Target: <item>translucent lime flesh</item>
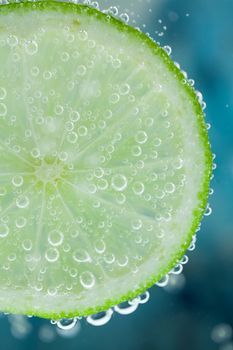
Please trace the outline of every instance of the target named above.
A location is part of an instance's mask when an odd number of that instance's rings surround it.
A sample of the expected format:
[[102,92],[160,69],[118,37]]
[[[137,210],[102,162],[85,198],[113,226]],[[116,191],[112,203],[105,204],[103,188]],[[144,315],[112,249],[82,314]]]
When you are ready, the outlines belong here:
[[56,318],[75,315],[86,315],[105,309],[144,291],[171,269],[182,256],[198,226],[207,202],[209,181],[211,173],[211,155],[202,110],[192,89],[184,80],[183,76],[163,50],[142,33],[114,19],[86,6],[51,2],[7,5],[0,7],[0,310]]

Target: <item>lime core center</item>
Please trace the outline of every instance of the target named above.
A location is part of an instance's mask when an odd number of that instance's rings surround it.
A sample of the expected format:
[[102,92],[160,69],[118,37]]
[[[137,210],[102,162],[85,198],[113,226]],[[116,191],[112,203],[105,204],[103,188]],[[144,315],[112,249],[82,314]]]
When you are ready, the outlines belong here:
[[64,164],[63,164],[55,159],[52,160],[42,159],[39,165],[36,165],[35,168],[34,172],[38,182],[48,183],[50,182],[53,183],[57,181],[61,176],[64,169]]

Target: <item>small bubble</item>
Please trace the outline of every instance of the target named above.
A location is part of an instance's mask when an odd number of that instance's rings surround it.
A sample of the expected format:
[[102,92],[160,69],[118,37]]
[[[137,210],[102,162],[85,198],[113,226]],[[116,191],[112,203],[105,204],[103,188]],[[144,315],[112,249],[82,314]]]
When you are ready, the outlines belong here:
[[39,158],[40,156],[40,150],[37,148],[35,148],[31,150],[31,154],[33,158]]
[[120,18],[123,22],[128,23],[129,21],[129,15],[126,13],[122,13],[121,15],[120,13]]
[[77,74],[80,76],[84,76],[86,74],[87,68],[83,65],[81,65],[77,67]]
[[45,71],[43,74],[43,78],[46,80],[47,80],[51,79],[52,75],[53,74],[49,71]]
[[81,273],[80,278],[79,277],[81,285],[85,288],[88,289],[92,288],[95,284],[95,279],[94,275],[90,272],[88,271],[84,271],[86,272]]
[[114,59],[112,62],[112,64],[113,68],[117,69],[121,67],[121,61],[118,59]]
[[78,38],[82,41],[86,41],[88,38],[88,33],[84,30],[80,30],[78,34]]
[[132,148],[132,152],[133,156],[138,157],[142,154],[142,150],[140,146],[133,146]]
[[166,192],[170,194],[174,192],[176,188],[176,186],[172,183],[166,183],[164,188]]
[[168,284],[169,278],[169,276],[167,275],[164,276],[155,284],[160,287],[164,287]]
[[139,302],[132,303],[131,305],[127,302],[120,304],[114,307],[114,310],[118,313],[122,315],[128,315],[132,313],[138,308]]
[[24,195],[20,195],[16,200],[16,203],[17,207],[21,208],[25,208],[29,205],[29,201],[28,197]]
[[140,299],[139,302],[140,304],[144,304],[149,300],[150,296],[149,292],[147,290],[146,292],[140,295],[139,298]]
[[29,251],[32,249],[32,244],[31,240],[27,239],[22,242],[22,246],[24,250]]
[[225,341],[230,340],[232,336],[232,327],[228,324],[224,323],[223,323],[216,325],[213,329],[211,333],[211,337],[213,341],[217,343],[221,343]]
[[75,261],[80,263],[89,262],[91,261],[91,259],[88,253],[88,252],[83,249],[78,249],[80,250],[76,250],[73,254],[73,258]]
[[3,116],[5,116],[7,113],[7,108],[5,104],[4,103],[0,103],[0,117]]
[[126,189],[127,185],[127,178],[123,175],[117,174],[112,177],[112,184],[111,182],[113,189],[115,189],[117,191],[124,191]]
[[142,144],[146,143],[146,142],[148,138],[147,133],[144,131],[138,131],[135,137],[136,142],[140,144]]
[[75,326],[77,322],[77,318],[70,318],[68,319],[63,319],[57,322],[57,326],[59,329],[66,330],[70,330],[75,327]]
[[95,251],[99,254],[105,253],[103,252],[106,250],[106,246],[104,241],[102,239],[95,242]]
[[115,104],[119,102],[120,98],[119,94],[115,93],[113,93],[110,97],[109,101],[111,102],[109,103]]
[[25,44],[25,50],[27,54],[32,55],[36,54],[38,50],[38,45],[35,41],[31,40],[32,41],[27,41]]
[[113,16],[117,16],[118,14],[118,8],[115,6],[110,6],[108,10],[106,11]]
[[64,111],[64,107],[60,105],[56,105],[54,110],[56,115],[61,115]]
[[16,227],[18,228],[22,228],[26,225],[27,221],[26,218],[25,218],[22,216],[18,217],[15,221]]
[[65,124],[65,129],[70,132],[71,131],[74,129],[74,123],[69,121],[68,120]]
[[167,45],[163,47],[163,48],[168,55],[170,56],[172,52],[172,50],[170,46]]
[[32,75],[36,77],[37,76],[38,76],[40,71],[38,67],[37,66],[33,66],[35,67],[32,67],[31,72]]
[[48,249],[47,249],[45,253],[45,257],[48,262],[54,262],[58,260],[59,258],[59,253],[57,249],[55,248],[50,248]]
[[209,203],[208,202],[206,209],[206,210],[204,214],[206,216],[207,216],[211,215],[212,211],[212,208],[211,208]]
[[134,183],[132,188],[134,193],[137,195],[141,195],[144,191],[144,185],[143,183],[138,181],[139,182],[136,182]]
[[10,47],[14,47],[18,45],[18,38],[14,35],[9,35],[8,39],[7,37],[7,42]]
[[70,57],[69,53],[65,52],[62,52],[61,56],[59,57],[61,57],[61,61],[63,62],[67,62],[68,61]]
[[119,193],[116,198],[116,201],[120,204],[124,204],[126,200],[126,196],[122,193]]
[[9,233],[9,228],[7,224],[0,223],[0,238],[5,238]]
[[70,132],[67,136],[67,140],[68,142],[73,144],[76,143],[76,142],[78,138],[78,136],[76,132]]
[[125,83],[121,85],[119,91],[121,95],[126,95],[130,92],[130,88],[129,84]]
[[23,177],[18,175],[17,175],[13,177],[12,182],[14,186],[18,187],[22,186],[23,182]]
[[4,98],[7,96],[7,92],[5,88],[1,87],[0,88],[0,100],[6,99]]
[[88,130],[85,126],[81,125],[78,129],[78,134],[82,137],[87,135],[88,131]]
[[2,196],[6,195],[7,192],[5,188],[4,187],[0,187],[0,196]]
[[92,315],[87,317],[87,319],[86,319],[88,323],[94,326],[100,326],[104,325],[109,322],[112,316],[114,310],[110,309],[109,310]]
[[136,219],[132,221],[132,228],[135,230],[139,230],[142,226],[142,220],[140,219]]
[[64,237],[63,233],[57,230],[54,230],[50,232],[48,236],[48,242],[53,246],[58,246],[62,244],[64,239]]
[[72,122],[76,122],[80,119],[80,115],[78,111],[71,111],[69,115],[70,118]]
[[99,179],[97,183],[98,189],[102,190],[106,190],[108,187],[108,181],[105,179]]

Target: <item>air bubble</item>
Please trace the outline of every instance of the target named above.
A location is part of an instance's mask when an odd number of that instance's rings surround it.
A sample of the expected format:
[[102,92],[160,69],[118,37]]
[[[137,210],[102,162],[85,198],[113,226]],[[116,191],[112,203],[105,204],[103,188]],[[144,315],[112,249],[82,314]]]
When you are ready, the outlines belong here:
[[232,333],[232,328],[229,324],[223,323],[216,325],[213,329],[211,333],[211,337],[213,341],[217,343],[221,343],[227,341],[231,339],[233,332]]
[[98,189],[102,190],[102,191],[107,189],[108,187],[108,181],[105,179],[99,179],[97,184],[98,188]]
[[72,122],[76,122],[80,119],[80,115],[78,111],[71,111],[69,115],[70,118]]
[[211,208],[209,203],[208,202],[206,209],[206,210],[204,214],[206,216],[207,216],[211,215],[212,211],[212,208]]
[[40,156],[40,150],[37,148],[35,148],[31,150],[31,154],[33,158],[39,158]]
[[81,125],[78,129],[78,134],[82,137],[87,135],[88,131],[88,130],[85,126]]
[[0,187],[0,196],[5,196],[7,192],[5,188],[4,187]]
[[140,304],[144,304],[149,300],[150,296],[149,292],[147,290],[146,292],[140,295],[139,298],[139,302]]
[[115,6],[110,6],[108,10],[107,11],[110,15],[115,16],[119,15],[118,14],[118,8]]
[[17,175],[13,177],[12,182],[14,186],[18,187],[22,186],[23,182],[23,177],[18,175]]
[[8,39],[7,37],[7,42],[10,47],[12,47],[12,48],[17,46],[18,44],[18,38],[14,35],[9,35]]
[[59,321],[56,323],[58,328],[64,330],[70,330],[74,328],[77,322],[77,318],[71,318],[67,319],[63,319]]
[[64,111],[64,107],[60,105],[56,105],[54,110],[56,115],[61,115]]
[[73,144],[76,143],[76,142],[78,138],[78,136],[76,132],[70,132],[67,136],[67,140],[68,142]]
[[50,232],[48,236],[48,241],[51,245],[56,247],[57,246],[61,245],[63,243],[64,237],[63,233],[57,230],[54,230]]
[[27,239],[28,240],[24,240],[22,243],[22,246],[24,250],[29,251],[32,249],[32,244],[31,240]]
[[25,208],[29,205],[29,201],[28,197],[24,195],[20,195],[16,200],[16,203],[17,207],[21,208]]
[[95,251],[99,254],[105,253],[103,252],[106,250],[106,246],[104,241],[102,239],[95,242]]
[[129,84],[125,83],[121,85],[119,91],[121,95],[126,95],[130,92],[130,88]]
[[119,94],[115,93],[113,93],[110,97],[109,101],[111,102],[109,103],[115,104],[119,102],[120,98]]
[[78,34],[79,39],[82,41],[86,41],[88,38],[88,33],[84,30],[80,30]]
[[139,195],[143,194],[144,190],[144,184],[141,182],[138,181],[134,183],[132,188],[134,193],[137,195]]
[[132,149],[132,155],[136,157],[138,157],[142,154],[142,150],[140,146],[133,146]]
[[120,13],[120,18],[123,22],[128,23],[129,21],[129,15],[126,13],[122,13],[121,15]]
[[0,224],[0,238],[5,238],[9,233],[9,228],[7,224],[1,223]]
[[164,287],[168,284],[169,278],[169,276],[167,275],[164,276],[155,284],[160,287]]
[[121,304],[120,304],[114,307],[114,310],[118,313],[122,315],[128,315],[134,312],[138,307],[139,303],[138,302],[134,302],[136,303],[130,305],[128,302],[126,302]]
[[169,272],[172,274],[177,275],[181,273],[183,269],[183,265],[182,264],[178,264]]
[[170,194],[174,192],[176,188],[176,186],[172,183],[166,183],[164,188],[166,192]]
[[86,74],[87,68],[83,65],[81,65],[77,67],[77,74],[80,76],[84,76]]
[[136,219],[132,221],[132,226],[133,230],[139,230],[142,226],[142,220],[140,219]]
[[86,271],[82,273],[81,274],[79,279],[82,286],[87,289],[91,289],[95,284],[95,279],[94,275],[90,272],[88,271]]
[[170,46],[167,45],[163,47],[163,48],[168,55],[170,56],[172,52],[172,50]]
[[45,253],[45,257],[48,262],[54,262],[58,260],[59,258],[59,253],[57,249],[55,248],[50,248],[48,249],[47,249]]
[[147,133],[144,131],[138,131],[135,137],[136,142],[140,144],[142,144],[146,143],[146,142],[148,138]]
[[80,250],[76,250],[73,254],[73,259],[77,262],[82,263],[87,262],[91,262],[91,259],[88,253],[88,252],[83,249],[78,249]]
[[6,115],[7,113],[7,108],[5,104],[4,103],[0,103],[0,117],[2,117]]
[[27,41],[25,44],[25,50],[27,54],[32,55],[36,54],[38,50],[38,45],[35,41],[31,40],[33,41]]
[[69,53],[65,52],[62,52],[61,56],[59,57],[61,57],[61,61],[63,62],[67,62],[68,61],[70,57]]
[[86,319],[88,323],[94,326],[100,326],[104,325],[109,322],[112,316],[114,310],[110,309],[109,310],[102,312],[99,313],[94,315],[88,316]]
[[0,88],[0,100],[6,99],[4,98],[7,96],[7,92],[5,88],[1,87]]
[[114,175],[112,178],[112,184],[111,182],[113,189],[115,189],[117,191],[124,191],[126,189],[127,185],[127,178],[123,175],[117,174],[119,175]]
[[26,225],[27,221],[26,218],[25,218],[22,216],[18,217],[15,221],[16,227],[18,228],[22,228]]

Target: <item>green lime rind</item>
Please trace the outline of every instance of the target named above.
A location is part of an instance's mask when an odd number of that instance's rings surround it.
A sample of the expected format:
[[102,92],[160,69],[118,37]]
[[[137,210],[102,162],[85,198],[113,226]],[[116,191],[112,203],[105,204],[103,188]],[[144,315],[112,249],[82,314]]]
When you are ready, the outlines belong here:
[[[201,189],[198,194],[199,204],[197,208],[193,211],[193,219],[191,227],[184,242],[176,253],[171,258],[169,264],[156,275],[149,279],[138,288],[125,294],[118,299],[108,300],[99,306],[87,308],[81,311],[75,308],[72,312],[48,313],[38,310],[25,310],[25,314],[51,319],[71,318],[77,316],[88,316],[110,308],[125,301],[133,299],[144,292],[151,287],[173,268],[178,263],[185,253],[197,229],[205,211],[208,199],[209,191],[209,186],[212,173],[212,156],[205,120],[205,116],[194,89],[188,83],[184,84],[183,81],[185,78],[181,71],[176,66],[165,51],[155,42],[142,32],[134,28],[129,26],[117,19],[85,5],[78,5],[70,3],[65,3],[53,1],[46,1],[42,2],[26,2],[18,4],[0,5],[0,14],[16,11],[32,11],[33,9],[40,10],[56,10],[61,12],[84,13],[95,16],[100,21],[109,23],[120,31],[127,33],[138,39],[144,45],[148,46],[155,55],[160,57],[165,64],[169,71],[173,73],[189,97],[195,111],[197,117],[199,137],[202,142],[205,161],[205,173]],[[15,307],[9,307],[3,311],[17,314],[19,311]]]

